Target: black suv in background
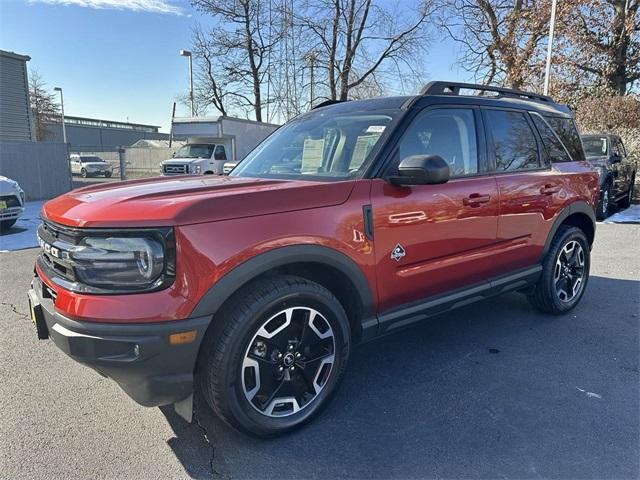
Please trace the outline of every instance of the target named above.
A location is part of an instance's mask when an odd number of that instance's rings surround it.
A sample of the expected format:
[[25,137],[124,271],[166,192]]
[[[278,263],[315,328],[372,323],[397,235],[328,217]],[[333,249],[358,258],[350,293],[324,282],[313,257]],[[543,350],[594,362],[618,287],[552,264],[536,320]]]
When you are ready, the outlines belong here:
[[581,136],[587,160],[599,171],[600,195],[596,213],[599,220],[605,219],[609,214],[613,203],[618,203],[620,207],[625,208],[630,206],[633,196],[635,179],[637,168],[635,161],[630,160],[620,137],[616,135],[605,134]]

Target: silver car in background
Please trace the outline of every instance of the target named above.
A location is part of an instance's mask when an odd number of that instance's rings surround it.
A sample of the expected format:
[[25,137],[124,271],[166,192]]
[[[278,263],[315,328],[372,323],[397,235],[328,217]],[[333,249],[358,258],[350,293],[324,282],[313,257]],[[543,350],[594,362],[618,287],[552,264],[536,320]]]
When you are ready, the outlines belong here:
[[25,198],[25,193],[16,181],[0,175],[0,231],[4,232],[13,226],[24,210]]
[[91,176],[97,176],[102,175],[107,178],[111,177],[112,173],[112,166],[107,162],[101,158],[95,155],[89,155],[71,154],[70,159],[71,173],[75,175],[80,175],[84,178]]

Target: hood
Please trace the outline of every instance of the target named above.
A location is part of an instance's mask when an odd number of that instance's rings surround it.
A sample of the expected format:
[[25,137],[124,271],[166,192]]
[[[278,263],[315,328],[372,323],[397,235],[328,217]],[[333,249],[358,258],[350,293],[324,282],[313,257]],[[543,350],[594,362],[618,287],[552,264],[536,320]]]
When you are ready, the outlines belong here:
[[19,195],[21,189],[17,182],[4,176],[0,176],[0,196]]
[[238,218],[337,205],[346,202],[356,181],[322,182],[207,176],[181,176],[177,177],[164,177],[95,185],[75,190],[45,203],[42,210],[43,217],[60,224],[81,227],[124,227],[173,226]]

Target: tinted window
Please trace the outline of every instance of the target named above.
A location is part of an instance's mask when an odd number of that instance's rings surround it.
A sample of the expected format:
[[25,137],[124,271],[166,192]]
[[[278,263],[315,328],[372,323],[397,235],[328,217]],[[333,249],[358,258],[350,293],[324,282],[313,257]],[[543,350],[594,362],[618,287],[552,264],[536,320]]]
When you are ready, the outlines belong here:
[[625,157],[627,154],[626,149],[621,139],[619,139],[618,142],[619,142],[620,150]]
[[585,157],[580,137],[575,124],[572,119],[559,117],[545,116],[545,118],[554,130],[565,146],[574,161],[584,161]]
[[586,156],[590,157],[601,156],[607,155],[608,147],[608,141],[606,137],[583,137],[582,140],[583,145]]
[[413,155],[437,155],[441,157],[449,164],[451,177],[478,173],[478,158],[476,133],[473,109],[433,109],[420,114],[405,133],[401,141],[399,149],[399,161],[406,157]]
[[218,145],[215,150],[214,157],[215,160],[225,160],[227,159],[225,150],[224,146],[220,145]]
[[540,115],[533,113],[532,112],[531,117],[539,133],[550,162],[570,162],[571,159],[560,141],[552,129],[544,120]]
[[104,162],[105,161],[101,158],[96,156],[81,156],[79,160],[83,163]]
[[534,134],[526,118],[524,113],[498,110],[487,110],[486,114],[488,129],[492,137],[496,171],[505,171],[540,168],[537,144]]
[[612,144],[613,150],[613,154],[618,156],[622,158],[626,155],[624,147],[621,140],[617,138],[614,138]]

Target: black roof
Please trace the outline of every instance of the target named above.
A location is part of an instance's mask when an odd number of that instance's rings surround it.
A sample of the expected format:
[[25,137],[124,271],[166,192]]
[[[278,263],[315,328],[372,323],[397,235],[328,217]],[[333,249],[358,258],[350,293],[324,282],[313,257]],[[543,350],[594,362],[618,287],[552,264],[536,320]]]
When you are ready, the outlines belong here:
[[[435,103],[457,104],[493,106],[508,106],[537,111],[542,114],[565,116],[573,116],[568,106],[554,102],[550,97],[532,92],[528,92],[500,87],[454,82],[443,82],[439,81],[426,84],[419,95],[407,96],[381,97],[362,100],[340,101],[328,101],[317,105],[314,109],[329,109],[334,113],[346,113],[356,111],[408,109],[415,105],[420,107]],[[479,94],[467,93],[474,91]]]

